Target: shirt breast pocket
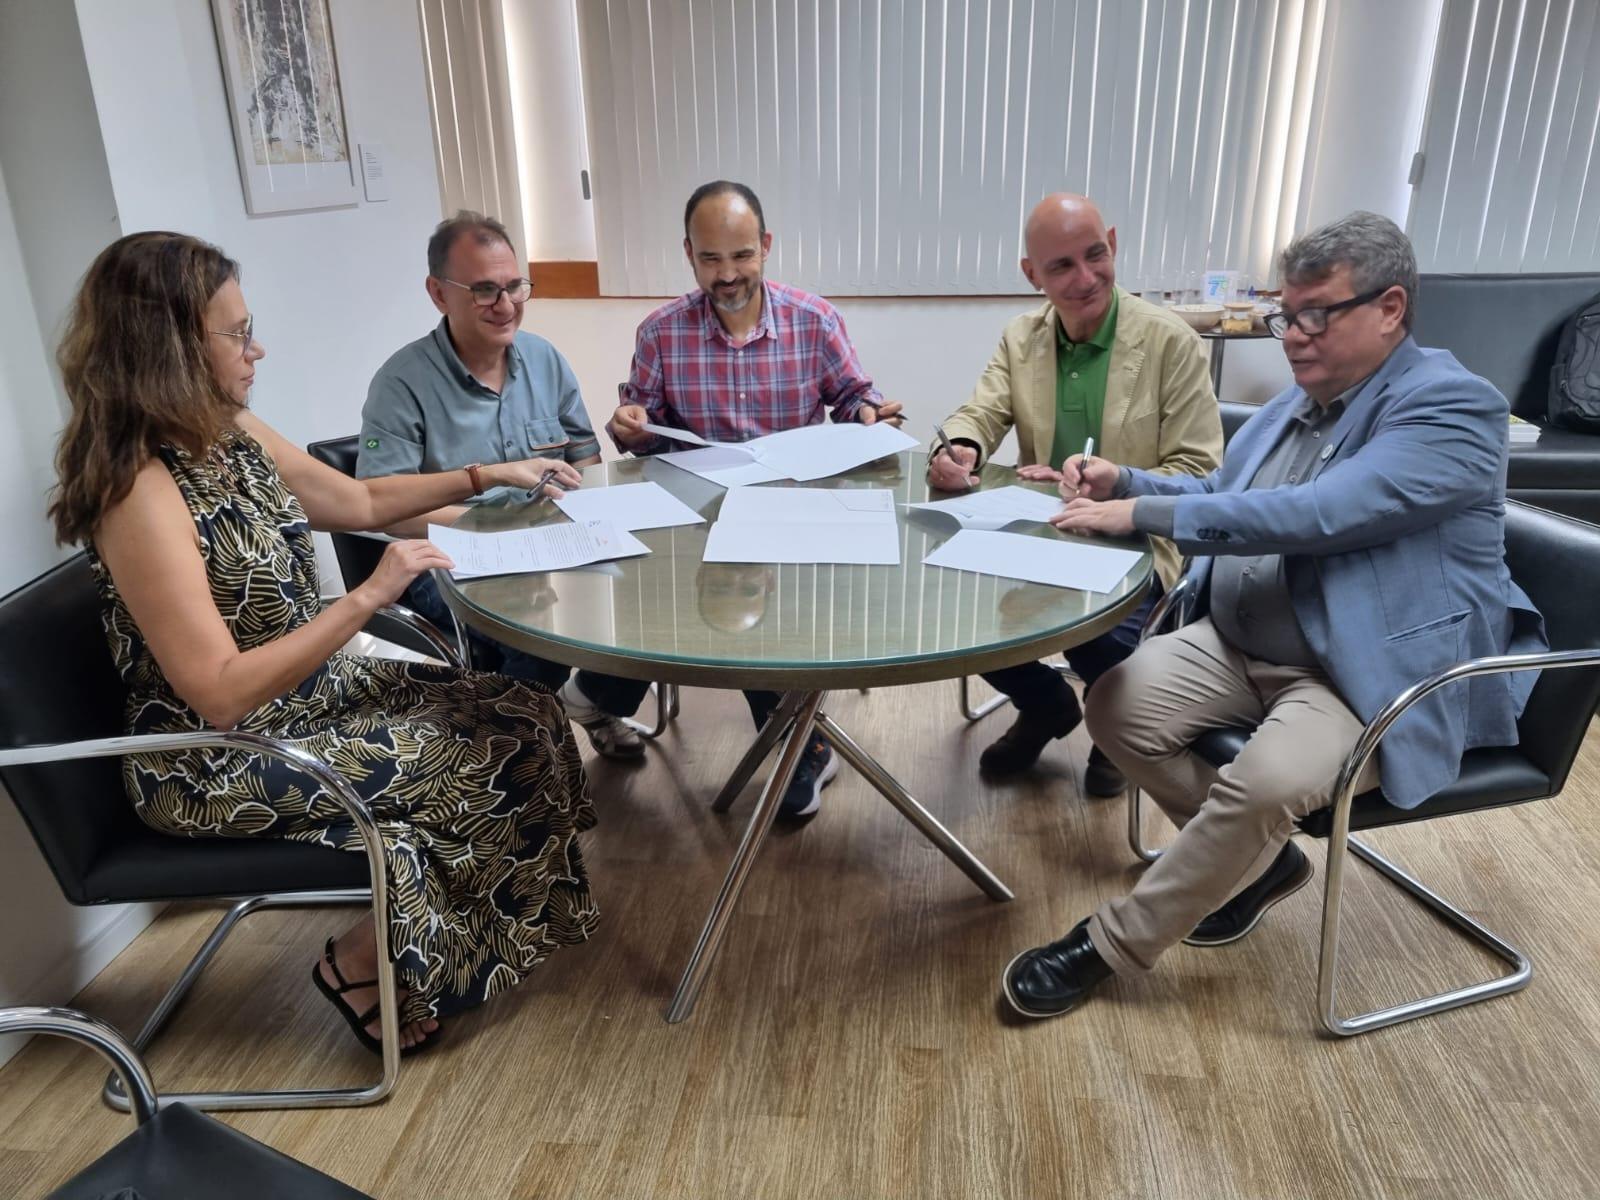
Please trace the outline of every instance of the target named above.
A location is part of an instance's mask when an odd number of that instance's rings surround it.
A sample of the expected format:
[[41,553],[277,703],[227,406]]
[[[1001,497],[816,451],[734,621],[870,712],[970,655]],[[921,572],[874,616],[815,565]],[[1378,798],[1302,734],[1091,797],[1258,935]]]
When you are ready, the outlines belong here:
[[566,446],[570,442],[558,419],[540,419],[526,422],[526,435],[528,451],[531,456],[539,456]]

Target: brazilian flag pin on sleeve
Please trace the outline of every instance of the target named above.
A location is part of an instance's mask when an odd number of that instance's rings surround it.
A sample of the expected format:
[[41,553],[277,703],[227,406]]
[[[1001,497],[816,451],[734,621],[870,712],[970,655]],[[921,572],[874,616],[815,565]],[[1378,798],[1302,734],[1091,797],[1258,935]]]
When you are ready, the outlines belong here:
[[372,437],[368,437],[365,442],[365,448],[369,450],[376,450],[379,446],[379,439]]

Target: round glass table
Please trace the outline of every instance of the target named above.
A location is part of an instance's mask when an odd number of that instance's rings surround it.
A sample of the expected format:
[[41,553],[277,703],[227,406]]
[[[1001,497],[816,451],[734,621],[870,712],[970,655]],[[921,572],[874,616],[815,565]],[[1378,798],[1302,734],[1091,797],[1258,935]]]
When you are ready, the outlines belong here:
[[[586,468],[585,488],[654,481],[708,520],[706,524],[636,531],[651,554],[583,569],[458,581],[436,572],[441,593],[458,621],[512,647],[564,664],[657,683],[663,714],[676,685],[763,689],[784,693],[780,704],[720,792],[714,807],[726,811],[774,749],[780,750],[668,1012],[673,1023],[688,1016],[711,968],[728,921],[813,729],[991,898],[1009,900],[1013,893],[820,707],[828,690],[888,686],[955,678],[1037,659],[1096,637],[1134,612],[1150,585],[1153,560],[1143,539],[1118,544],[1144,553],[1111,593],[1086,592],[924,565],[923,559],[958,530],[955,521],[901,506],[949,497],[927,486],[924,454],[907,451],[845,474],[800,485],[768,484],[763,487],[886,488],[894,491],[900,546],[898,566],[703,563],[703,550],[726,489],[655,458],[629,458]],[[524,528],[569,519],[549,501],[515,500],[474,506],[457,526],[474,532]],[[1017,483],[1011,467],[984,466],[980,488]],[[1049,526],[1028,525],[1015,531],[1055,541],[1064,537]]]

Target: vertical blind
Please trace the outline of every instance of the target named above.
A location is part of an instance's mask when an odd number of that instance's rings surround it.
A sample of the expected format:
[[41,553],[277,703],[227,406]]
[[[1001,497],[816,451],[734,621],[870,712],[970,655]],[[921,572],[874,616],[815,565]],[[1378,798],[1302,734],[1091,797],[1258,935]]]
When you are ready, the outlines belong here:
[[447,215],[465,207],[494,216],[506,226],[518,256],[524,256],[527,248],[506,53],[505,24],[501,0],[419,0],[442,208]]
[[1450,0],[1444,7],[1431,82],[1421,158],[1411,208],[1410,231],[1424,270],[1496,272],[1579,271],[1600,269],[1600,184],[1592,185],[1600,117],[1600,5],[1594,0]]
[[1092,195],[1119,232],[1119,281],[1132,287],[1180,287],[1188,274],[1213,266],[1268,276],[1273,252],[1294,228],[1324,20],[1324,0],[577,0],[602,291],[614,295],[669,295],[690,286],[682,251],[682,205],[697,184],[720,176],[746,182],[760,194],[775,239],[771,275],[828,294],[982,294],[1026,291],[1018,266],[1025,213],[1046,192],[1071,189]]

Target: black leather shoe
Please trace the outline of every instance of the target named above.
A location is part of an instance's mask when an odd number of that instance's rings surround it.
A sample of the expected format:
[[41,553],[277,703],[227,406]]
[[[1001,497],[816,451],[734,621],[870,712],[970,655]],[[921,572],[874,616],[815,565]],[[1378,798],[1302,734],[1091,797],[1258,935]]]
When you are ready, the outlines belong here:
[[1008,775],[1023,771],[1034,765],[1049,741],[1067,736],[1082,720],[1081,708],[1075,694],[1067,691],[1068,703],[1061,707],[1019,711],[1012,725],[980,755],[980,769],[990,775]]
[[1314,874],[1312,865],[1300,849],[1290,841],[1263,875],[1220,908],[1202,920],[1184,941],[1188,945],[1208,947],[1224,945],[1241,939],[1253,929],[1270,908],[1309,883]]
[[1005,999],[1017,1013],[1030,1018],[1044,1018],[1066,1014],[1083,1002],[1094,988],[1113,973],[1088,938],[1086,917],[1062,939],[1044,946],[1025,951],[1012,960],[1003,973],[1002,986]]
[[1105,755],[1098,747],[1092,747],[1089,754],[1085,773],[1084,787],[1086,794],[1099,798],[1110,798],[1122,794],[1128,785],[1124,775]]

